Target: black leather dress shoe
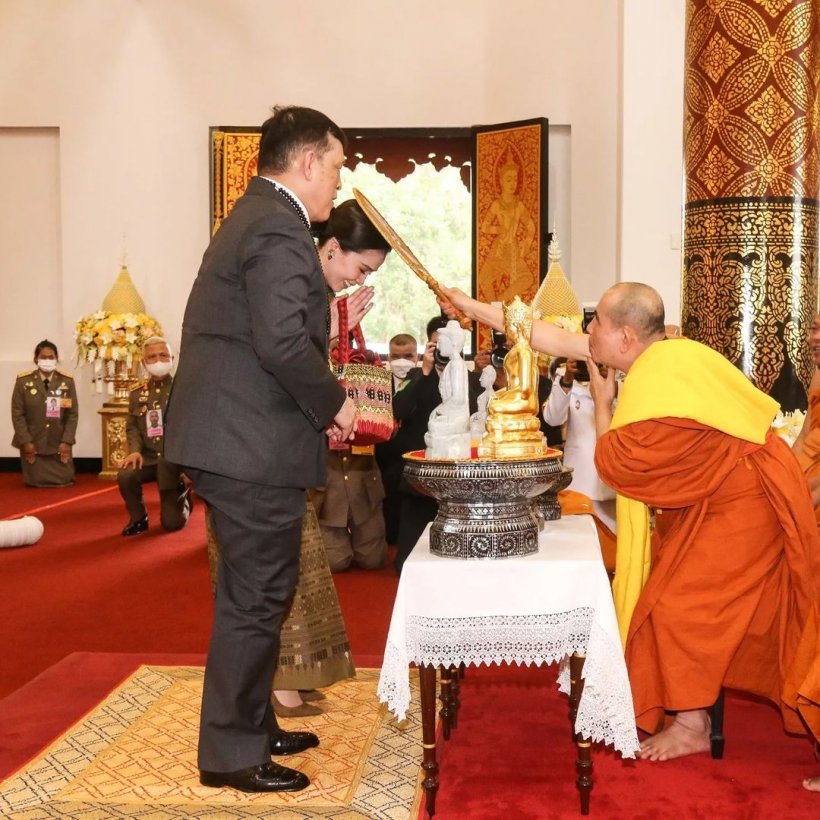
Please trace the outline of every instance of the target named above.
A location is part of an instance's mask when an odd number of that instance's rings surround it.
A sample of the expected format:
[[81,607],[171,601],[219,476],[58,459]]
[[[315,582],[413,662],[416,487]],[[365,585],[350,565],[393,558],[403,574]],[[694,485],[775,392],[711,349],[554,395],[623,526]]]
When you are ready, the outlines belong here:
[[257,766],[226,773],[200,771],[200,783],[204,786],[216,788],[227,787],[244,792],[289,792],[302,790],[309,785],[309,778],[302,773],[272,762],[268,762]]
[[148,528],[148,518],[147,515],[137,521],[129,523],[122,531],[122,536],[131,536],[139,534],[146,531]]
[[295,754],[319,745],[319,739],[315,733],[303,731],[288,731],[280,730],[278,734],[272,736],[270,746],[272,755],[280,755]]

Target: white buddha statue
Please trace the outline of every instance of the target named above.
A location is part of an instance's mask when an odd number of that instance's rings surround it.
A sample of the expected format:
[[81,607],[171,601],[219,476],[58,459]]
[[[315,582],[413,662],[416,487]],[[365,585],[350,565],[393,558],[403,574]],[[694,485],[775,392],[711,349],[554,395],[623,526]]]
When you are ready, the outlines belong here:
[[468,374],[468,368],[461,355],[465,338],[464,331],[456,320],[451,320],[438,333],[437,347],[442,357],[450,359],[438,378],[442,402],[431,413],[425,438],[426,458],[470,459],[471,449]]

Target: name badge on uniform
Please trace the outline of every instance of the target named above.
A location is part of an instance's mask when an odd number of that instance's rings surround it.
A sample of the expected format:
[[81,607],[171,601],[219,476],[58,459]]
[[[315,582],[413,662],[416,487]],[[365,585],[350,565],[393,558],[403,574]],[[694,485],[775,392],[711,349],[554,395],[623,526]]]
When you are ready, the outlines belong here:
[[148,409],[146,416],[146,430],[148,438],[158,438],[163,436],[164,432],[162,413],[160,408]]
[[360,455],[371,456],[375,455],[375,445],[362,446],[358,446],[352,445],[350,449],[352,455]]
[[49,396],[45,398],[46,410],[46,418],[60,418],[61,414],[60,405],[60,398],[56,396]]
[[73,405],[72,398],[60,398],[60,406],[63,408],[70,409]]

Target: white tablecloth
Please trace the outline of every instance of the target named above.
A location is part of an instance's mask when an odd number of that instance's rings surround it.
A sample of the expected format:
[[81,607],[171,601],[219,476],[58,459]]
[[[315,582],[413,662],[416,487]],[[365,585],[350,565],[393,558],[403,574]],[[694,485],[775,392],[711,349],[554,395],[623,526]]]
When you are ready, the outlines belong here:
[[539,551],[531,556],[492,560],[461,560],[430,555],[428,527],[404,565],[393,611],[378,689],[379,698],[402,720],[410,704],[409,663],[438,665],[495,663],[544,664],[560,662],[558,681],[560,690],[569,692],[568,657],[575,651],[586,655],[583,693],[576,720],[576,731],[593,740],[610,744],[625,757],[633,757],[639,748],[631,695],[608,578],[601,559],[596,529],[590,516],[571,516],[547,523],[539,536]]

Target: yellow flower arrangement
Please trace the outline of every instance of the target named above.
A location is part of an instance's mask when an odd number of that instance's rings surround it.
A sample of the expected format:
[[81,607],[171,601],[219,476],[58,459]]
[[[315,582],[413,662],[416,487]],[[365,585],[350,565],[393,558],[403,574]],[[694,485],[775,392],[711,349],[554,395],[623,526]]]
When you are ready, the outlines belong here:
[[130,368],[132,362],[140,361],[143,342],[153,336],[162,336],[162,330],[156,320],[144,313],[114,313],[103,309],[80,319],[76,324],[74,337],[77,348],[78,362],[86,362],[109,361],[113,362],[125,360]]

